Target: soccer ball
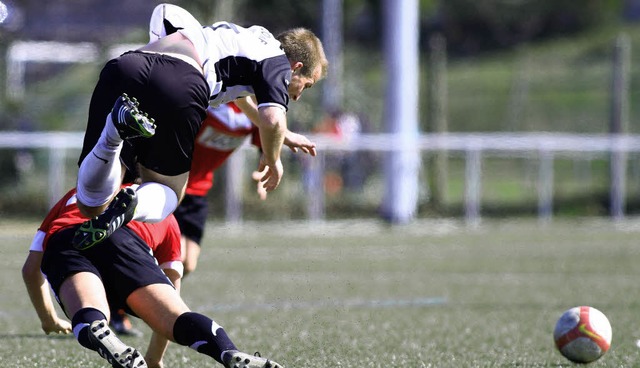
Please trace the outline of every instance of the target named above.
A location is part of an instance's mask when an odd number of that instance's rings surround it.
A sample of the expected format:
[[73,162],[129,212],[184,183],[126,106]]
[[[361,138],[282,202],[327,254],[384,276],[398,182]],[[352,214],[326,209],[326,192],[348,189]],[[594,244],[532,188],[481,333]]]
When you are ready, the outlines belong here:
[[593,307],[585,306],[581,306],[572,308],[564,312],[557,322],[554,331],[554,340],[557,348],[563,356],[572,361],[578,363],[588,363],[597,360],[607,352],[610,346],[612,337],[612,329],[609,321],[603,313]]

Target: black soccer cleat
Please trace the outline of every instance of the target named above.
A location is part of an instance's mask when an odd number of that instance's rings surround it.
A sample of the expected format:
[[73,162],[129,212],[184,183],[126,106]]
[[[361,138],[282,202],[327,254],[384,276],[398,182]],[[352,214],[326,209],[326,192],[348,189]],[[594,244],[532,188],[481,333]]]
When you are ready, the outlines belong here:
[[129,222],[133,218],[138,199],[135,190],[129,186],[120,190],[103,213],[91,219],[86,221],[76,230],[73,240],[73,246],[79,250],[85,250],[105,240],[115,231]]
[[139,137],[149,138],[155,135],[156,126],[153,118],[149,118],[147,114],[142,112],[138,108],[138,101],[134,98],[129,98],[125,92],[117,99],[111,112],[111,119],[120,136],[124,140]]

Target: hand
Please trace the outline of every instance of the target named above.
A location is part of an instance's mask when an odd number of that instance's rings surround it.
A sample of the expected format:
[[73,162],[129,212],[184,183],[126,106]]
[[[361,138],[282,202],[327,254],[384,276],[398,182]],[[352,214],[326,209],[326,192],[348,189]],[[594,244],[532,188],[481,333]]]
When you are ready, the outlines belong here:
[[260,199],[262,200],[266,200],[267,196],[267,192],[263,185],[263,183],[259,180],[266,174],[267,170],[266,167],[262,172],[258,171],[253,171],[252,174],[252,179],[257,182],[257,193]]
[[72,325],[67,321],[56,317],[52,320],[47,322],[43,322],[41,325],[43,331],[48,335],[52,333],[59,334],[68,334],[72,332]]
[[316,144],[309,140],[306,136],[288,131],[286,131],[284,143],[286,145],[295,153],[299,150],[312,156],[316,156]]
[[272,165],[267,164],[265,161],[264,156],[261,156],[258,171],[264,173],[260,179],[260,183],[263,185],[265,192],[270,192],[276,189],[279,185],[284,172],[283,166],[281,160],[278,158],[276,162]]

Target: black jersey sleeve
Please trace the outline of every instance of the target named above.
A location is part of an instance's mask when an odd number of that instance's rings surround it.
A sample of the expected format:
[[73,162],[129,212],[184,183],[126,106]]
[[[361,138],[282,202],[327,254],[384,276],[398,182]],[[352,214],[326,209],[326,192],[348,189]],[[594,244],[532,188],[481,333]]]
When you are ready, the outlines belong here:
[[281,55],[264,59],[260,64],[260,70],[261,78],[256,78],[253,84],[254,91],[258,104],[274,103],[282,105],[286,109],[288,109],[289,96],[288,93],[288,87],[291,80],[291,69],[289,61],[285,55]]

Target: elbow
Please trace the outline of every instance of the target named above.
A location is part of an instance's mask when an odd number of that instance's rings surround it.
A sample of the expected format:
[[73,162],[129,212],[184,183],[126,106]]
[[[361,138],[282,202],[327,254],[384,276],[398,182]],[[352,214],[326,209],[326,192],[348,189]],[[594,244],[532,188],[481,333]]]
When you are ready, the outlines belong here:
[[268,106],[259,109],[259,115],[261,124],[258,128],[265,129],[275,131],[280,131],[284,134],[287,129],[286,118],[286,114],[284,109],[278,107],[272,106]]
[[43,278],[42,274],[40,270],[40,265],[41,261],[38,259],[33,259],[37,257],[32,253],[35,253],[31,251],[25,262],[23,266],[21,271],[23,280],[25,283],[29,283],[38,282],[42,278]]

